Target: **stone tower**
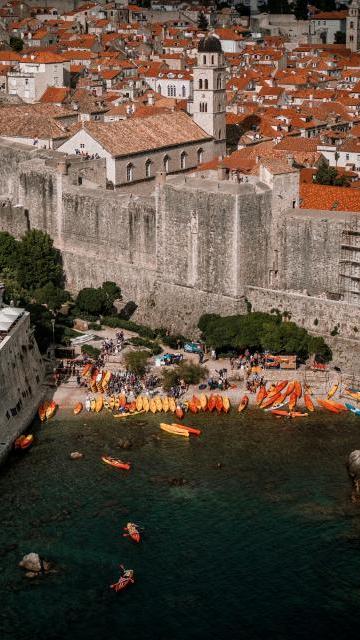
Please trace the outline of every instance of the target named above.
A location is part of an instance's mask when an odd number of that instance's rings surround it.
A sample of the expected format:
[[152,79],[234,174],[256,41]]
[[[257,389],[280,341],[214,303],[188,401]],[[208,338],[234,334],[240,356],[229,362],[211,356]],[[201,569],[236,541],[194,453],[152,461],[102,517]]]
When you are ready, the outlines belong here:
[[193,119],[202,129],[214,138],[215,142],[215,156],[224,156],[226,152],[226,85],[225,62],[220,41],[217,37],[209,35],[203,38],[199,43],[197,61],[197,65],[194,69],[193,114]]
[[354,52],[360,50],[360,0],[352,0],[352,3],[349,8],[349,12],[346,21],[346,47]]

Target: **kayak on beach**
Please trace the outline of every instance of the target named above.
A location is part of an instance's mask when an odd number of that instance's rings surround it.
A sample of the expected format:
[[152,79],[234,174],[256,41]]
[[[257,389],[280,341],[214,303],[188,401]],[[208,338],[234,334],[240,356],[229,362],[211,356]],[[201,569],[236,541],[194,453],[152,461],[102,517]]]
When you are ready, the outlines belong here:
[[162,430],[174,435],[177,435],[185,437],[189,437],[189,431],[180,426],[164,423],[160,423],[160,427]]
[[124,462],[120,460],[114,458],[110,456],[102,456],[101,459],[103,462],[109,465],[120,469],[129,470],[131,469],[131,463],[129,462]]
[[16,449],[20,449],[24,450],[30,447],[33,442],[34,438],[35,437],[31,434],[27,434],[29,435],[22,435],[17,438],[16,439],[14,443],[14,448]]

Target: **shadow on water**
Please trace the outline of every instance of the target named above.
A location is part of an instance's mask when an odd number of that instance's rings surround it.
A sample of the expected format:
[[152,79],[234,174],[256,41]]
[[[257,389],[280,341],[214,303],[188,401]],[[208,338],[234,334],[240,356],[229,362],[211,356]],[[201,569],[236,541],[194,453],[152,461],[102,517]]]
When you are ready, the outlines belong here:
[[[203,428],[202,438],[187,441],[159,432],[158,416],[116,421],[109,416],[81,415],[76,418],[60,415],[44,426],[33,425],[37,444],[22,457],[13,457],[0,473],[0,598],[0,637],[25,640],[70,638],[93,640],[100,638],[116,639],[125,633],[139,640],[151,638],[161,640],[231,638],[291,640],[322,636],[337,639],[350,635],[359,618],[360,594],[360,510],[349,502],[350,484],[344,464],[350,451],[359,447],[360,423],[357,418],[318,414],[300,422],[285,422],[255,411],[239,416],[194,415],[190,422]],[[27,580],[17,565],[22,556],[32,550],[57,563],[58,573],[39,579]],[[136,584],[120,594],[113,594],[107,586],[117,579],[120,562],[135,570]],[[145,526],[144,541],[136,546],[121,535],[128,518]],[[104,453],[133,461],[133,471],[126,473],[103,465],[99,457]],[[71,461],[68,453],[77,449],[84,453],[84,459]],[[131,448],[124,451],[118,441],[131,440]]]

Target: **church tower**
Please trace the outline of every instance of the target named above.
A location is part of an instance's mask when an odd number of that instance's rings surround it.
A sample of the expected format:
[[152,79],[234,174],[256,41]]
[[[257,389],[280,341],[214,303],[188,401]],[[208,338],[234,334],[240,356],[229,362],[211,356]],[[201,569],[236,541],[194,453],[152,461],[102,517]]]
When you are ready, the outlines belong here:
[[352,0],[352,4],[350,5],[348,15],[346,19],[346,47],[350,49],[353,53],[360,49],[360,4],[359,0]]
[[209,35],[205,37],[200,41],[198,49],[197,64],[194,68],[193,105],[193,120],[197,124],[206,132],[214,138],[215,142],[215,156],[224,156],[226,152],[226,84],[225,61],[220,41],[217,37]]

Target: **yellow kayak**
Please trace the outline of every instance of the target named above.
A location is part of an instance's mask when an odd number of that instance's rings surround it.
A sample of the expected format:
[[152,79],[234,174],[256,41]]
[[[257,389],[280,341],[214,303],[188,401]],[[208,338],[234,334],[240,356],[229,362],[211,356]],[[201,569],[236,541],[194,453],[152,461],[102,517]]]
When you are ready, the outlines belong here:
[[48,420],[53,417],[57,409],[57,405],[53,400],[48,406],[46,409],[46,419]]
[[143,399],[141,395],[136,398],[136,407],[137,411],[141,411],[143,408]]
[[162,399],[158,396],[156,396],[155,400],[157,411],[161,412],[163,409]]
[[95,412],[100,412],[103,408],[104,405],[103,396],[99,396],[96,400],[95,407]]
[[175,399],[171,397],[170,399],[169,397],[169,408],[172,413],[175,413],[176,409],[176,404]]
[[181,436],[189,438],[189,432],[185,429],[178,427],[175,425],[170,425],[166,423],[160,423],[160,427],[162,430],[172,434]]
[[162,407],[164,412],[167,413],[169,410],[169,401],[168,397],[164,397],[162,400]]
[[105,373],[102,381],[103,385],[109,386],[108,385],[109,383],[112,375],[111,371],[106,371],[106,373]]
[[93,398],[91,401],[90,405],[91,411],[95,412],[96,406],[96,400]]
[[154,399],[151,399],[149,403],[149,407],[151,412],[155,414],[157,411],[157,405]]
[[327,395],[327,399],[328,399],[332,398],[335,394],[339,386],[338,382],[337,384],[336,382],[331,388],[328,393]]
[[141,414],[145,412],[143,409],[142,410],[131,412],[126,412],[113,415],[114,418],[118,419]]
[[146,396],[145,396],[142,401],[142,406],[146,413],[147,412],[148,412],[150,408],[149,401],[148,397]]
[[222,400],[223,400],[223,411],[226,413],[228,413],[230,409],[230,401],[228,397],[226,396],[224,396]]
[[208,400],[206,394],[201,394],[200,397],[200,405],[202,410],[205,411],[206,411]]

